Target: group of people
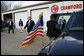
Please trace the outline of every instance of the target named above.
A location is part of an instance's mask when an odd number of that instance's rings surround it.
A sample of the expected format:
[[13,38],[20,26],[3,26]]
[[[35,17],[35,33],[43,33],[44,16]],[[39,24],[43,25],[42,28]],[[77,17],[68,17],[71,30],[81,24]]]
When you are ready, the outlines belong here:
[[[27,29],[28,34],[29,33],[35,24],[33,20],[31,20],[31,17],[28,17],[28,21],[27,21],[25,26],[24,29],[28,28]],[[8,22],[8,26],[9,28],[8,32],[9,34],[11,29],[14,34],[14,24],[11,18],[10,20],[9,18]],[[20,32],[22,32],[23,24],[23,22],[21,18],[19,21],[19,24],[18,24],[20,28]]]
[[[28,28],[27,29],[28,34],[29,33],[35,24],[33,20],[31,20],[31,17],[28,17],[28,21],[27,21],[25,26],[24,29]],[[19,31],[22,32],[23,24],[22,18],[21,20],[20,18],[19,25],[21,30]]]
[[[56,19],[56,16],[51,15],[50,18],[49,22],[48,20],[47,22],[47,26],[46,24],[47,28],[47,36],[49,37],[50,41],[56,38],[60,35],[61,31],[60,30],[56,28],[56,26],[58,23]],[[27,29],[28,34],[34,26],[35,24],[33,20],[32,21],[31,17],[28,17],[28,22],[27,20],[25,27],[24,25],[24,29],[28,28]],[[9,23],[9,28],[8,32],[9,34],[11,29],[14,34],[13,22],[10,18]],[[22,32],[23,24],[23,22],[21,18],[19,22],[20,32]],[[64,26],[63,25],[63,27],[64,27]]]

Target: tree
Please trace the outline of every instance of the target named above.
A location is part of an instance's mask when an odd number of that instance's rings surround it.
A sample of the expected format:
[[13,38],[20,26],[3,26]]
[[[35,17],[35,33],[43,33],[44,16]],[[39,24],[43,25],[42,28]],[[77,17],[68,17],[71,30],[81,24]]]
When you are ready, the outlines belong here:
[[3,12],[11,9],[11,4],[7,4],[6,1],[1,1],[1,12]]

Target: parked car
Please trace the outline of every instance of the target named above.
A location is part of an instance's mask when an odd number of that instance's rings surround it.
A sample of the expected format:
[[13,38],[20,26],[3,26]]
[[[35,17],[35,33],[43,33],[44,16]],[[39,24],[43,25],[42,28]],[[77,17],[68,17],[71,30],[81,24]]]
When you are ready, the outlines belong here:
[[54,40],[49,44],[42,49],[38,55],[83,55],[83,10],[73,13],[65,27],[62,32],[60,36],[58,36],[60,37]]
[[8,27],[7,21],[5,21],[1,20],[1,31],[3,31],[3,29]]
[[5,25],[4,21],[1,20],[1,30],[2,32],[4,27],[5,29]]
[[5,26],[4,20],[3,22],[1,19],[1,28],[4,28]]

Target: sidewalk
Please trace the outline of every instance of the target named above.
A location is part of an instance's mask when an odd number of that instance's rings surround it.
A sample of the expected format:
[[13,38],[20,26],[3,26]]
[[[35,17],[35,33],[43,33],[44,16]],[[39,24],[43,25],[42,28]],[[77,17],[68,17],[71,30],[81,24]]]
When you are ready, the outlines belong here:
[[[1,55],[36,55],[41,51],[42,47],[42,40],[44,43],[43,42],[44,46],[47,45],[49,40],[48,41],[48,37],[46,37],[43,41],[41,38],[37,38],[34,40],[33,41],[30,45],[24,48],[19,48],[19,47],[22,43],[25,38],[26,38],[27,34],[26,30],[23,30],[23,33],[21,33],[20,34],[19,29],[15,29],[15,34],[10,33],[9,35],[7,32],[8,31],[1,32]],[[12,31],[11,30],[11,32],[12,32]]]

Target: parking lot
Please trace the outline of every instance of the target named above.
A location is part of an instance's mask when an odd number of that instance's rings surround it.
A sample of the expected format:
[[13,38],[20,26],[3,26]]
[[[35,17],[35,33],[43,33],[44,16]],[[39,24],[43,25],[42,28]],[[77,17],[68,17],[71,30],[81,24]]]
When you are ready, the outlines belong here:
[[49,40],[47,36],[46,35],[45,33],[45,37],[43,41],[41,38],[38,38],[34,39],[32,43],[26,47],[24,48],[19,48],[19,47],[22,43],[23,41],[26,37],[28,33],[27,34],[26,30],[23,30],[22,34],[21,32],[20,34],[19,29],[15,29],[15,33],[13,35],[12,30],[10,34],[6,33],[8,32],[7,29],[4,29],[3,33],[2,31],[1,34],[1,55],[36,55],[41,51],[42,47],[47,45],[49,42]]

